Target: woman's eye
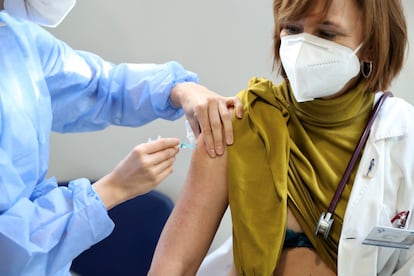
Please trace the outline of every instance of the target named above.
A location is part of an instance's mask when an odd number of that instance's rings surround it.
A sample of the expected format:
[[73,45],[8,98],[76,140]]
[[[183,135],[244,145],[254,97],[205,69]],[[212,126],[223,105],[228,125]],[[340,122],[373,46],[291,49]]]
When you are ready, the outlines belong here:
[[321,30],[318,35],[319,36],[322,38],[330,40],[330,39],[334,39],[335,38],[337,34],[335,32],[329,31]]
[[285,29],[288,35],[289,35],[301,33],[303,32],[303,29],[299,26],[294,25],[290,24],[288,24],[284,27],[284,31]]

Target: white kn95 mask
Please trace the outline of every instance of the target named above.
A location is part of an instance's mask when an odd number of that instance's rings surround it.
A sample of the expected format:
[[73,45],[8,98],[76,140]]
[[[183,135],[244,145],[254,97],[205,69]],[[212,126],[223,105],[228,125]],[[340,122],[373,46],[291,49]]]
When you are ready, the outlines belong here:
[[279,52],[281,61],[292,89],[296,101],[301,102],[310,101],[319,98],[333,95],[341,90],[346,84],[350,80],[360,72],[360,62],[356,54],[361,45],[355,50],[331,41],[317,37],[308,33],[299,33],[301,34],[288,35],[281,37],[281,44]]
[[69,13],[76,3],[76,0],[4,0],[4,8],[10,15],[30,21],[47,27],[56,27],[66,16]]

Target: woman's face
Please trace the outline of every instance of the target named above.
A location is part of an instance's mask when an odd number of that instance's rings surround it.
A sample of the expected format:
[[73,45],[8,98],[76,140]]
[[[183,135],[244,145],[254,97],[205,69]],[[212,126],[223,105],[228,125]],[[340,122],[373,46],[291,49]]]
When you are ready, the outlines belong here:
[[[333,0],[331,5],[326,13],[322,13],[323,10],[323,0],[316,0],[312,10],[303,18],[293,20],[289,21],[284,24],[280,34],[281,37],[305,32],[347,47],[355,51],[362,42],[363,23],[362,18],[362,13],[355,0]],[[322,97],[326,99],[334,98],[345,93],[359,82],[359,76],[357,76],[352,79],[339,91],[330,96]],[[364,60],[368,57],[359,50],[356,54],[360,60]],[[325,15],[321,18],[321,14]]]
[[[296,34],[304,32],[332,41],[355,50],[360,44],[362,40],[362,14],[355,0],[333,0],[331,5],[324,18],[317,17],[322,9],[322,4],[324,0],[317,0],[313,8],[307,16],[303,18],[286,22],[284,25],[280,35],[282,37],[287,35]],[[360,60],[363,57],[359,56]]]

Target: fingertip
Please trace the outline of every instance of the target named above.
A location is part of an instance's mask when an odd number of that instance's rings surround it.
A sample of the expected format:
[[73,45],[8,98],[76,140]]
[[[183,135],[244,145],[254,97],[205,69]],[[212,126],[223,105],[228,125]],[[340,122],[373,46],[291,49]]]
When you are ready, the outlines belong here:
[[226,141],[227,145],[232,145],[234,141],[233,138],[233,136],[231,135],[227,135],[226,137]]
[[239,119],[241,119],[243,115],[243,110],[242,106],[239,106],[237,109],[236,114]]
[[172,143],[177,145],[178,146],[180,142],[180,139],[176,138],[170,138]]
[[215,158],[216,156],[216,151],[214,149],[210,149],[209,148],[208,153],[210,156],[210,157]]
[[216,154],[220,156],[221,155],[223,154],[224,150],[222,145],[220,144],[216,146],[215,150]]

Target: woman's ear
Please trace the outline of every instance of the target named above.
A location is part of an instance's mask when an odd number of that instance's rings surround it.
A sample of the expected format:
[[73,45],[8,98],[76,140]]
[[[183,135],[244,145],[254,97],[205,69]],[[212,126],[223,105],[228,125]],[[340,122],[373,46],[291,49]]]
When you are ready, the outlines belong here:
[[364,42],[364,43],[361,48],[359,52],[359,57],[360,61],[372,62],[373,60],[373,53],[374,53],[372,45],[368,42]]

